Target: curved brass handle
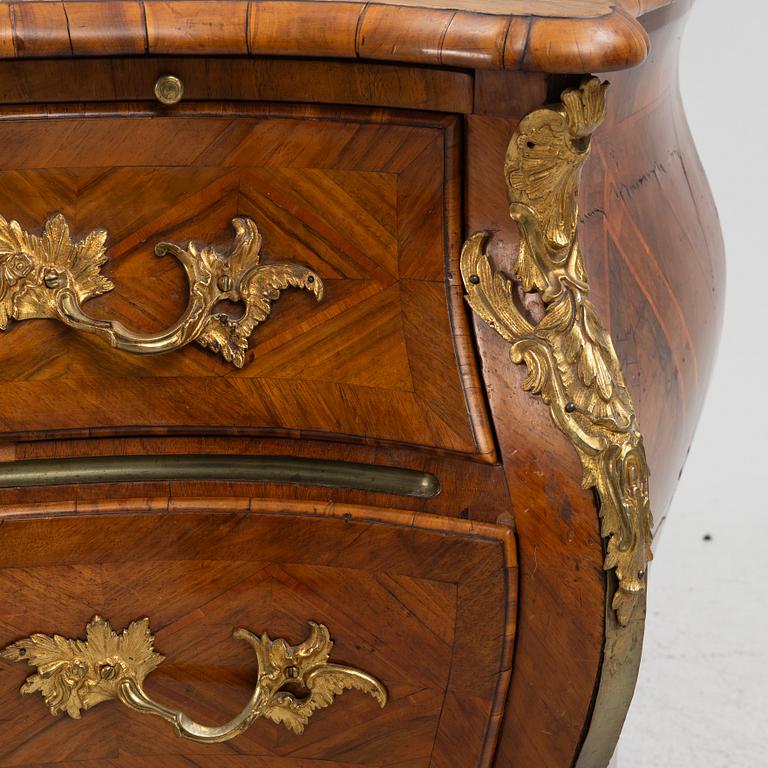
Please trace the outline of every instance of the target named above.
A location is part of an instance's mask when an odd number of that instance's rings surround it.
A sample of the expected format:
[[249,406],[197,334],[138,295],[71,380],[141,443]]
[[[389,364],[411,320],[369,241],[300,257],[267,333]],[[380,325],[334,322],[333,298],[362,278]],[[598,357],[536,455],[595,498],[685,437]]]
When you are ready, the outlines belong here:
[[[323,284],[319,276],[307,267],[291,262],[260,264],[262,238],[255,223],[249,218],[232,219],[236,237],[226,258],[210,246],[199,248],[191,241],[186,248],[164,242],[154,246],[158,256],[170,254],[176,257],[186,272],[189,284],[189,297],[186,310],[173,326],[156,334],[142,334],[131,331],[116,321],[94,319],[84,311],[82,304],[89,299],[112,290],[113,283],[99,273],[106,260],[105,252],[106,230],[94,230],[78,243],[72,242],[68,225],[61,213],[48,218],[41,237],[28,233],[16,222],[0,217],[0,329],[5,330],[10,319],[56,319],[78,330],[103,336],[112,347],[135,354],[156,354],[175,350],[193,341],[210,349],[238,367],[243,367],[250,336],[255,328],[269,316],[272,302],[288,287],[305,288],[319,300],[323,297]],[[215,310],[222,301],[241,302],[246,306],[241,317],[237,318]]]
[[226,741],[245,731],[256,718],[265,717],[301,735],[313,712],[333,704],[335,696],[347,689],[356,689],[369,694],[384,708],[387,701],[386,689],[373,676],[356,669],[327,662],[333,644],[326,626],[311,621],[309,639],[297,646],[291,646],[283,639],[271,640],[265,632],[259,637],[244,629],[236,629],[233,637],[250,642],[258,659],[258,676],[253,695],[240,714],[222,726],[206,726],[195,722],[182,712],[153,701],[143,689],[143,680],[165,659],[153,650],[153,638],[146,618],[134,622],[118,636],[108,622],[96,615],[86,627],[86,640],[73,640],[54,635],[36,634],[5,647],[0,656],[11,661],[26,661],[37,670],[21,687],[22,695],[40,691],[53,716],[63,712],[79,720],[82,712],[104,701],[116,699],[136,711],[156,715],[173,724],[179,736],[196,742],[211,743]]

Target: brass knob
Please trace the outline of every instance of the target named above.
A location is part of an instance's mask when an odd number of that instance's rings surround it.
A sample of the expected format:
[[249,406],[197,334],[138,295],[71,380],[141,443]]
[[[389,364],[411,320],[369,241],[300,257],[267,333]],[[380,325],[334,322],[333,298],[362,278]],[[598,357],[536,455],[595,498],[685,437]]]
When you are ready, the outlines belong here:
[[178,103],[183,96],[184,88],[182,81],[177,77],[173,75],[163,75],[158,78],[154,87],[154,92],[158,100],[165,105],[173,105]]
[[[247,730],[254,720],[262,717],[284,725],[296,734],[301,734],[313,713],[334,703],[335,697],[346,689],[355,689],[372,697],[383,709],[389,695],[380,681],[361,670],[327,661],[333,645],[328,629],[321,624],[309,621],[310,633],[308,639],[298,646],[291,646],[282,637],[272,641],[265,632],[258,636],[245,629],[235,629],[232,637],[250,643],[256,657],[258,675],[252,697],[240,714],[222,726],[208,726],[194,722],[180,710],[158,703],[149,697],[143,687],[144,679],[165,659],[152,648],[154,642],[147,617],[136,621],[120,633],[114,632],[109,622],[96,615],[87,626],[85,640],[35,634],[0,650],[0,658],[15,662],[25,661],[37,670],[20,689],[23,694],[40,691],[53,716],[63,712],[78,720],[82,711],[101,702],[115,700],[140,713],[156,715],[174,725],[177,736],[200,743],[218,743],[232,739]],[[284,686],[290,683],[302,691],[298,697]]]

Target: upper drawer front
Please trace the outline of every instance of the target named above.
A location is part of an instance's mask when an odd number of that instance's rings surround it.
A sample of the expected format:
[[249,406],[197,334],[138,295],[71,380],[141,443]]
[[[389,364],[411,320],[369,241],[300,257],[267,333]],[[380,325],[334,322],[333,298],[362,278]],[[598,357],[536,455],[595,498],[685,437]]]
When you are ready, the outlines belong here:
[[105,273],[116,288],[85,303],[91,316],[119,321],[133,331],[155,332],[172,324],[183,312],[190,292],[184,273],[172,256],[156,257],[153,247],[162,240],[187,248],[189,241],[226,252],[233,240],[232,219],[249,216],[262,234],[261,263],[290,261],[307,266],[321,277],[326,290],[319,304],[307,291],[286,290],[253,335],[241,370],[195,343],[165,355],[140,356],[112,349],[103,339],[49,320],[14,321],[0,337],[0,376],[4,381],[0,426],[4,433],[211,431],[216,433],[266,431],[338,434],[481,455],[490,450],[485,411],[477,392],[459,296],[447,289],[446,265],[455,259],[460,226],[452,149],[456,131],[454,120],[282,108],[280,115],[261,107],[203,112],[189,107],[162,116],[128,110],[63,113],[44,119],[18,115],[0,122],[0,214],[36,235],[54,213],[63,213],[75,242],[99,227],[108,230]]

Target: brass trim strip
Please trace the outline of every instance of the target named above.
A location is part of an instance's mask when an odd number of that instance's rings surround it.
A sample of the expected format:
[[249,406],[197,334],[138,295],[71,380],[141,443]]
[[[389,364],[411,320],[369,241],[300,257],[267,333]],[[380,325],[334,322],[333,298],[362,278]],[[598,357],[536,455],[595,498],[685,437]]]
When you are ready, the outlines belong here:
[[628,626],[622,626],[618,621],[611,604],[611,595],[615,592],[617,579],[615,573],[608,571],[608,588],[606,597],[605,640],[601,670],[591,720],[574,768],[603,768],[609,764],[617,745],[635,689],[641,661],[646,614],[646,592],[640,595]]
[[294,457],[201,454],[197,455],[118,456],[23,460],[11,462],[0,462],[0,488],[99,483],[189,480],[222,480],[265,483],[279,483],[344,488],[422,498],[432,498],[440,493],[439,480],[432,474],[411,469],[346,462]]

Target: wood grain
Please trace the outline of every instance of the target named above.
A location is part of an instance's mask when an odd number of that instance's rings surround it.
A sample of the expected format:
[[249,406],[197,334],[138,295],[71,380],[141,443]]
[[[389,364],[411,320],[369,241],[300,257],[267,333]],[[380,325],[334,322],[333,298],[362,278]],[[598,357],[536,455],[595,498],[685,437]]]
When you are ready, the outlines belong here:
[[459,113],[471,113],[473,81],[469,73],[398,65],[349,62],[242,57],[201,57],[146,57],[0,61],[0,104],[19,104],[85,102],[144,101],[159,109],[154,93],[154,85],[159,76],[172,72],[184,82],[184,102],[264,101],[358,105]]
[[477,69],[523,68],[530,71],[561,72],[622,69],[640,64],[648,54],[648,40],[635,17],[671,0],[620,0],[451,0],[442,3],[435,0],[384,0],[374,3],[309,0],[120,0],[105,2],[27,0],[8,4],[8,12],[0,17],[0,57],[26,57],[139,54],[266,54],[376,59],[387,61],[465,66]]
[[[75,638],[95,611],[110,618],[115,628],[147,614],[166,662],[146,681],[149,694],[207,723],[229,719],[248,699],[256,674],[252,650],[232,640],[230,630],[241,625],[295,642],[303,639],[308,618],[327,623],[335,641],[333,658],[366,670],[382,679],[391,698],[384,711],[353,691],[339,698],[334,706],[314,716],[302,738],[269,723],[260,721],[237,741],[236,755],[283,761],[284,765],[450,766],[461,754],[478,766],[489,766],[511,661],[515,610],[515,541],[509,528],[353,506],[321,511],[306,506],[251,500],[248,512],[208,507],[206,500],[157,501],[150,511],[104,502],[47,519],[29,506],[23,518],[0,509],[5,535],[0,567],[1,593],[16,596],[3,605],[0,633],[4,643],[34,631],[59,632]],[[17,688],[26,673],[21,667],[5,670],[0,696],[5,721],[0,765],[66,765],[69,760],[110,760],[118,766],[180,758],[210,762],[233,754],[231,744],[201,745],[180,741],[165,723],[128,712],[115,704],[99,706],[77,722],[65,717],[53,719],[38,699],[20,700]]]
[[[443,282],[447,231],[458,239],[459,220],[448,218],[447,182],[445,160],[454,122],[361,117],[343,122],[319,109],[311,120],[254,108],[222,119],[195,112],[146,120],[111,110],[98,119],[15,120],[3,126],[4,150],[0,150],[0,210],[34,231],[55,211],[63,212],[78,237],[99,226],[110,234],[108,270],[119,289],[91,303],[94,316],[115,318],[130,327],[154,330],[171,324],[184,308],[187,290],[181,270],[169,260],[160,261],[151,250],[157,241],[216,243],[228,239],[233,216],[249,216],[256,221],[265,240],[265,259],[306,263],[326,281],[326,297],[321,306],[305,295],[284,295],[253,340],[246,367],[238,371],[195,345],[159,358],[117,353],[103,342],[49,322],[20,323],[3,336],[4,381],[14,389],[13,404],[0,415],[6,433],[142,426],[188,432],[207,428],[325,432],[414,444],[491,457],[493,447],[477,385],[462,389],[473,361],[466,349],[466,335],[454,335]],[[466,398],[475,403],[467,415]]]
[[[350,694],[326,713],[306,747],[268,729],[256,728],[241,746],[185,754],[163,725],[108,708],[94,710],[79,724],[51,720],[39,702],[18,700],[21,668],[4,675],[0,765],[245,767],[292,768],[435,767],[571,768],[589,724],[604,650],[605,577],[597,507],[582,487],[578,457],[539,400],[521,390],[524,371],[510,362],[506,343],[467,313],[456,262],[463,238],[481,229],[491,232],[491,260],[509,274],[518,248],[518,231],[509,216],[502,170],[506,146],[521,116],[579,82],[582,71],[630,67],[653,49],[644,65],[610,76],[609,109],[582,177],[580,235],[594,302],[609,329],[633,393],[652,471],[651,494],[657,523],[663,520],[693,433],[714,357],[722,314],[723,251],[717,218],[674,85],[681,28],[690,3],[655,0],[454,3],[232,2],[225,19],[210,2],[61,2],[0,4],[0,210],[32,228],[58,208],[74,222],[76,233],[108,225],[116,291],[92,304],[136,327],[159,328],[178,314],[186,291],[178,269],[150,255],[156,239],[228,243],[231,215],[254,216],[265,234],[264,258],[301,260],[319,271],[329,287],[323,305],[287,293],[256,337],[249,367],[238,374],[196,348],[162,360],[128,358],[52,323],[15,324],[0,340],[3,435],[0,460],[196,453],[299,456],[412,468],[436,475],[443,491],[432,500],[272,483],[164,482],[1,489],[1,630],[11,640],[35,630],[79,633],[97,608],[119,623],[149,612],[160,617],[158,642],[173,660],[154,684],[158,698],[181,702],[206,722],[219,721],[246,700],[252,667],[227,636],[240,617],[299,641],[305,619],[284,608],[290,603],[332,625],[340,658],[393,681],[396,706],[380,713]],[[166,64],[184,75],[190,101],[169,110],[150,105],[152,84]]]
[[595,161],[586,170],[583,236],[595,265],[595,295],[609,315],[614,343],[623,360],[645,438],[651,472],[651,500],[657,526],[663,522],[686,460],[707,390],[707,386],[716,355],[722,323],[725,288],[724,249],[717,212],[692,139],[676,86],[677,56],[687,8],[683,5],[677,9],[663,9],[645,17],[655,47],[651,59],[637,74],[612,77],[615,106],[599,136]]
[[[582,176],[580,238],[595,304],[609,327],[635,401],[651,467],[651,498],[657,524],[664,519],[685,459],[713,363],[722,316],[723,252],[716,211],[687,128],[675,83],[678,47],[687,4],[645,16],[654,51],[647,64],[629,73],[611,76],[608,117],[594,138],[593,154]],[[604,602],[596,510],[591,495],[577,489],[580,471],[572,448],[552,426],[546,408],[520,389],[524,372],[509,364],[507,345],[482,323],[475,326],[495,429],[511,489],[525,487],[524,495],[516,494],[513,502],[519,550],[521,610],[516,649],[516,666],[497,761],[498,766],[571,765],[579,750],[584,724],[591,716],[594,675],[600,664]],[[469,231],[492,231],[491,253],[495,264],[510,272],[518,249],[517,230],[509,220],[500,174],[507,142],[520,115],[558,97],[562,89],[579,81],[489,72],[476,82],[476,114],[468,118],[467,215]],[[525,421],[513,416],[525,409]]]

